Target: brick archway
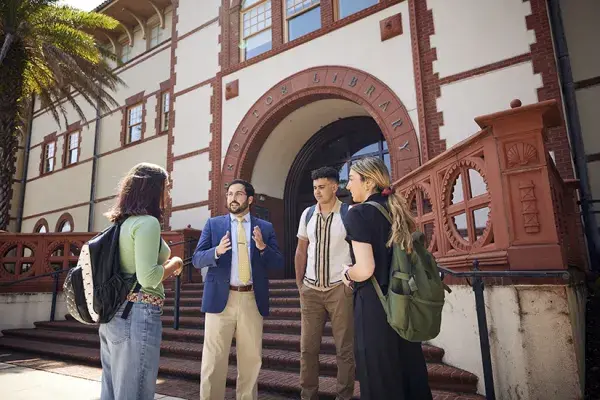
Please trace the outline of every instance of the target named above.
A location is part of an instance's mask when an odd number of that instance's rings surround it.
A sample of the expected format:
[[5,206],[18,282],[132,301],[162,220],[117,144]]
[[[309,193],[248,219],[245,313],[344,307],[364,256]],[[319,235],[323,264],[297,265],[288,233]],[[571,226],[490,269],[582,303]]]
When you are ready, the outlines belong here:
[[219,194],[215,200],[219,202],[222,194],[230,181],[238,177],[250,180],[259,151],[273,129],[291,112],[314,101],[325,99],[342,99],[351,101],[362,106],[378,124],[389,146],[392,169],[391,173],[394,180],[414,169],[420,165],[420,152],[415,129],[406,109],[400,99],[382,82],[366,72],[347,67],[333,66],[322,66],[301,71],[279,82],[259,98],[249,110],[238,126],[231,140],[224,159],[222,170]]

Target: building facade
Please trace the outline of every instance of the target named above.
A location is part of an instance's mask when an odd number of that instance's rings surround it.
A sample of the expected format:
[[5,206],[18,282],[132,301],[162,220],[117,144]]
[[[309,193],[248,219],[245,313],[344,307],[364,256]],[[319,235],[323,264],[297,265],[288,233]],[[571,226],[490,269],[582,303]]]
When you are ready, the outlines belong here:
[[[111,204],[119,178],[134,164],[144,160],[165,166],[173,178],[165,229],[201,228],[208,217],[221,211],[226,183],[237,176],[251,180],[259,193],[256,212],[274,223],[282,241],[290,248],[299,212],[311,201],[308,171],[315,166],[334,163],[345,177],[351,157],[374,153],[384,158],[395,180],[478,131],[473,117],[501,110],[515,97],[525,104],[552,99],[562,102],[548,9],[544,0],[465,1],[460,2],[376,0],[203,1],[202,7],[192,0],[171,1],[165,0],[140,4],[132,1],[106,2],[97,9],[122,21],[122,35],[98,31],[98,39],[121,58],[116,70],[126,84],[114,94],[121,106],[101,116],[82,100],[87,121],[80,121],[68,104],[68,126],[58,126],[39,102],[35,107],[28,140],[17,161],[18,170],[13,191],[11,231],[98,231],[108,223],[102,215]],[[591,34],[591,23],[582,28],[571,23],[597,7],[590,1],[585,8],[562,4],[566,28],[575,45],[573,71],[580,83],[577,94],[584,133],[592,131],[598,115],[593,110],[599,91],[595,77],[600,71],[598,57],[584,58],[589,40],[575,40]],[[565,124],[549,133],[549,149],[563,178],[575,176]],[[596,161],[596,134],[584,134],[587,162]],[[600,189],[594,169],[590,168],[590,185],[596,194]]]
[[[581,198],[591,206],[600,198],[600,174],[595,166],[600,160],[600,140],[594,131],[600,122],[600,57],[591,38],[600,37],[594,18],[600,11],[595,1],[493,0],[200,0],[108,0],[96,9],[121,21],[121,32],[96,32],[97,39],[120,57],[116,71],[126,84],[113,93],[120,106],[102,115],[82,101],[87,121],[81,121],[67,103],[68,125],[58,126],[42,104],[36,102],[27,137],[17,158],[10,231],[19,232],[97,232],[109,223],[103,215],[113,203],[119,179],[135,164],[146,160],[166,167],[172,180],[163,230],[202,229],[208,217],[223,213],[227,184],[238,176],[252,182],[256,189],[254,213],[273,222],[287,261],[283,277],[292,277],[296,230],[302,210],[313,202],[310,170],[327,164],[339,168],[342,182],[341,199],[350,201],[344,186],[352,160],[367,156],[382,157],[397,181],[434,158],[450,166],[449,148],[469,158],[469,150],[486,141],[477,157],[483,160],[494,139],[481,130],[491,118],[474,120],[478,116],[504,111],[517,98],[523,106],[554,99],[562,107],[563,118],[537,140],[538,147],[521,143],[510,148],[503,171],[518,168],[547,160],[532,147],[548,150],[556,182],[579,176]],[[490,309],[494,366],[497,385],[511,394],[502,398],[574,398],[583,385],[582,324],[584,292],[562,284],[549,287],[502,284],[486,290]],[[448,240],[436,242],[436,206],[425,184],[409,190],[409,201],[438,261],[460,254],[478,246],[508,250],[508,234],[490,234],[492,200],[487,199],[489,179],[476,162],[461,162],[432,179],[448,188]],[[482,375],[480,355],[470,347],[477,341],[475,312],[469,287],[457,286],[445,310],[445,326],[436,343],[442,344],[451,363]],[[533,253],[522,244],[546,228],[535,219],[545,211],[541,207],[516,236],[523,258],[502,255],[511,269],[523,269]],[[532,186],[519,186],[521,200],[501,207],[519,209],[536,204]],[[535,268],[567,267],[567,262],[548,253],[537,259]],[[547,215],[561,203],[547,194]],[[595,217],[584,225],[594,233]],[[555,250],[569,245],[553,239]],[[568,365],[573,372],[566,375],[561,365]],[[562,98],[567,87],[573,95]]]

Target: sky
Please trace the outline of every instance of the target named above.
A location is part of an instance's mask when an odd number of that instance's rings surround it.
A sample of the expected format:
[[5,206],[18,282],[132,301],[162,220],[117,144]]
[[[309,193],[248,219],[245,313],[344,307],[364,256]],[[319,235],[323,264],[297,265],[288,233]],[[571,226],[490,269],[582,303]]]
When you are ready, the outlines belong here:
[[71,6],[77,8],[87,11],[89,11],[93,9],[104,1],[105,0],[63,0],[59,3],[63,3]]

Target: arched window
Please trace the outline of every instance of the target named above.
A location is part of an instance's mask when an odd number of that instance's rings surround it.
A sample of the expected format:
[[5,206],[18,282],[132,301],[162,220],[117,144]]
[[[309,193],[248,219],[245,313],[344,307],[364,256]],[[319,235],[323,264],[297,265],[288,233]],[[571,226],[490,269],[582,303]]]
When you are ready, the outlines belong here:
[[43,219],[38,220],[35,225],[33,231],[35,233],[47,233],[49,232],[48,223],[46,220],[47,219],[41,218]]
[[241,41],[240,46],[241,50],[242,60],[247,60],[272,49],[272,34],[271,27],[272,23],[271,12],[271,0],[247,0],[242,3],[241,20]]
[[73,232],[74,228],[74,226],[73,217],[68,213],[64,213],[58,219],[56,227],[55,232]]

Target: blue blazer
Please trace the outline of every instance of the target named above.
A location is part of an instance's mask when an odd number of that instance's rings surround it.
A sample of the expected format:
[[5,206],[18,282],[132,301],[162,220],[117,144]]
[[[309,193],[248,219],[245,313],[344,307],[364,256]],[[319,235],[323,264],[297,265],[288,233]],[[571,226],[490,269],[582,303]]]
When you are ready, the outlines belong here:
[[[207,221],[193,255],[192,262],[195,268],[200,269],[209,266],[205,281],[202,302],[202,312],[211,313],[219,313],[224,310],[228,300],[232,261],[232,254],[231,250],[221,255],[219,259],[215,259],[215,250],[222,238],[231,227],[230,214],[212,218]],[[269,316],[269,283],[267,273],[267,269],[283,268],[283,258],[278,246],[272,224],[266,221],[251,216],[251,233],[256,225],[260,228],[266,247],[261,255],[253,240],[251,240],[251,263],[253,287],[258,310],[262,316]]]

